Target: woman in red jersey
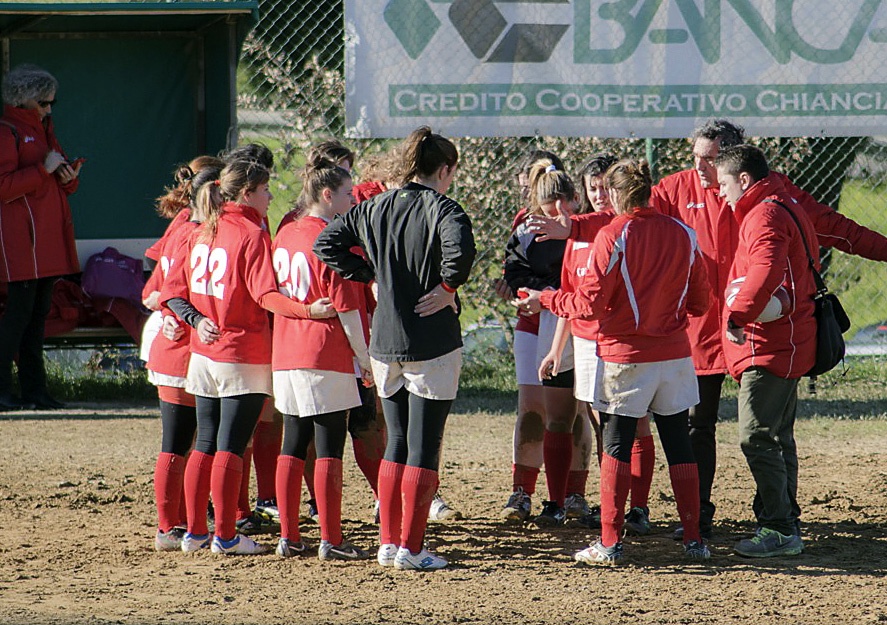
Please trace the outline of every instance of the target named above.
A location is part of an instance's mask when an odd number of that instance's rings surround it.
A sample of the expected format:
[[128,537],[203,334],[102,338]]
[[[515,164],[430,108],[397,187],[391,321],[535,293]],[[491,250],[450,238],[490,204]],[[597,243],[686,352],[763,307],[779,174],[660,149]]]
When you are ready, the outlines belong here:
[[576,292],[533,292],[519,304],[532,310],[541,305],[565,317],[597,319],[600,325],[597,344],[599,358],[594,389],[594,408],[600,412],[604,441],[604,454],[601,470],[602,535],[598,542],[576,554],[576,560],[588,563],[614,563],[622,557],[621,535],[625,502],[631,485],[630,454],[639,418],[652,411],[666,456],[679,513],[685,528],[684,547],[687,558],[706,559],[710,554],[699,535],[698,476],[687,429],[687,410],[698,402],[687,331],[687,314],[703,314],[710,303],[705,274],[693,230],[649,207],[651,179],[647,163],[622,160],[608,170],[606,180],[617,217],[601,229],[594,241],[588,273]]
[[[192,445],[197,425],[194,396],[185,390],[188,365],[190,358],[190,327],[181,323],[181,334],[173,341],[160,332],[149,342],[147,362],[148,380],[157,387],[160,407],[162,432],[161,449],[155,464],[154,479],[155,498],[158,515],[158,529],[155,539],[155,550],[160,551],[174,551],[180,549],[185,530],[186,517],[183,505],[183,486],[186,457]],[[176,250],[185,245],[198,225],[199,216],[180,204],[189,200],[202,185],[218,179],[222,167],[203,166],[195,159],[176,176],[180,184],[159,199],[160,206],[167,209],[173,204],[180,209],[169,216],[174,220],[155,249],[158,261],[150,283],[146,285],[143,294],[146,300],[156,303]],[[191,166],[200,167],[196,174]],[[155,314],[163,316],[158,309]]]
[[372,383],[366,337],[369,331],[364,284],[345,279],[321,262],[312,251],[317,236],[334,218],[347,212],[354,204],[351,176],[348,171],[314,151],[306,165],[302,195],[303,209],[299,217],[279,230],[273,244],[273,259],[280,291],[295,301],[309,301],[321,297],[330,297],[338,317],[319,320],[276,318],[274,326],[273,368],[275,405],[284,417],[284,444],[278,460],[277,489],[281,521],[281,536],[277,549],[278,556],[289,557],[306,553],[306,547],[300,538],[298,519],[300,486],[309,445],[313,440],[316,448],[314,485],[321,535],[318,557],[322,560],[356,560],[368,558],[368,553],[344,540],[341,527],[342,463],[348,412],[363,404],[355,374],[356,363],[365,382]]
[[[267,548],[236,532],[235,525],[243,464],[243,454],[267,397],[271,395],[271,334],[267,310],[292,317],[322,316],[329,313],[323,305],[296,303],[277,292],[270,256],[270,239],[263,223],[272,196],[268,190],[269,170],[249,159],[230,162],[222,171],[218,181],[201,187],[196,204],[204,221],[174,260],[161,294],[161,301],[195,330],[190,336],[191,358],[188,369],[186,390],[196,396],[197,420],[197,439],[184,473],[188,529],[180,544],[185,553],[210,546],[215,554],[253,554],[265,552]],[[215,536],[209,537],[205,512],[211,491],[215,510]]]
[[[507,523],[521,523],[529,519],[537,479],[544,460],[544,424],[545,406],[543,384],[538,373],[541,359],[550,347],[551,333],[540,342],[539,333],[539,315],[520,315],[514,330],[514,346],[515,368],[518,387],[518,412],[513,435],[512,493],[499,515]],[[567,493],[564,503],[566,517],[582,524],[591,511],[584,497],[592,439],[591,422],[576,420],[573,441],[573,461],[568,474]],[[554,164],[559,171],[565,170],[561,161],[554,153],[544,150],[533,150],[523,160],[515,177],[521,191],[521,201],[529,199],[529,171],[535,162],[545,160]],[[531,254],[532,238],[527,234],[526,225],[532,218],[528,209],[524,208],[516,215],[512,225],[512,236],[519,230],[523,233],[522,243],[526,246],[525,254]],[[508,266],[511,272],[526,270],[530,258],[510,255],[506,262],[517,262]],[[496,283],[497,294],[510,301],[516,295],[504,278]]]

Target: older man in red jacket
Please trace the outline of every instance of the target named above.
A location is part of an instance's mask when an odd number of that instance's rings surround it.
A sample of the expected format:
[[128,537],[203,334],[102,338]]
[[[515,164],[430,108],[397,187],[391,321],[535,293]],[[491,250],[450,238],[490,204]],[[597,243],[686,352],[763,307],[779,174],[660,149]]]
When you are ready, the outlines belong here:
[[[715,508],[711,498],[716,466],[716,441],[715,436],[721,388],[727,369],[722,345],[723,323],[720,313],[725,304],[725,293],[739,237],[739,225],[729,205],[721,198],[714,162],[722,149],[743,143],[745,130],[727,120],[715,119],[707,122],[694,132],[693,143],[694,167],[665,177],[653,189],[651,204],[662,212],[681,220],[696,231],[711,287],[717,302],[704,316],[690,319],[689,333],[693,347],[693,359],[699,385],[700,403],[690,411],[690,434],[699,471],[701,504],[700,521],[703,537],[710,537]],[[832,247],[873,260],[887,261],[887,238],[848,219],[795,186],[783,174],[773,173],[772,181],[781,183],[786,197],[799,214],[806,214],[815,229],[815,236],[810,239],[810,246]],[[679,527],[674,538],[680,539],[682,531]]]
[[[816,328],[813,299],[816,289],[807,255],[818,265],[818,249],[808,250],[808,242],[816,240],[816,230],[805,212],[795,205],[778,175],[770,173],[766,158],[757,147],[741,145],[723,149],[715,161],[720,193],[731,207],[739,227],[737,248],[728,278],[733,291],[721,313],[724,327],[723,351],[730,374],[740,382],[739,403],[740,444],[758,488],[753,506],[759,528],[753,538],[741,540],[734,549],[748,558],[801,554],[804,544],[795,529],[800,510],[797,504],[798,460],[793,432],[797,406],[797,381],[815,364]],[[765,308],[779,290],[776,309],[765,315]]]

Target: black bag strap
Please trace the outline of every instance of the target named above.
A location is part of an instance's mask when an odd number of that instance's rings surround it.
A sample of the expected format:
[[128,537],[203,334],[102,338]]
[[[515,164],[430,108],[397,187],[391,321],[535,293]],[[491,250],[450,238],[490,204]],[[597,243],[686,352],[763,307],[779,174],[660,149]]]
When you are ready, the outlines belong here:
[[810,268],[813,274],[815,286],[817,290],[816,299],[821,297],[828,293],[828,289],[820,273],[816,268],[815,263],[811,255],[807,241],[800,223],[793,211],[786,205],[778,200],[770,199],[766,199],[765,202],[775,204],[783,207],[789,214],[797,226],[801,237]]

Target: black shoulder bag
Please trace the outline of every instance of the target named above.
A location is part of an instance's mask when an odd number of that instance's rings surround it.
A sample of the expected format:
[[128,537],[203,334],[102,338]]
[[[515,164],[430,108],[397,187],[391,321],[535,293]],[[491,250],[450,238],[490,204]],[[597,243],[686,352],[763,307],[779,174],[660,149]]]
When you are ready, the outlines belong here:
[[837,296],[829,291],[816,267],[809,250],[801,225],[791,209],[781,202],[774,200],[765,201],[780,205],[788,212],[797,225],[816,287],[814,316],[817,322],[817,334],[816,357],[814,366],[806,375],[810,377],[816,377],[831,370],[844,360],[845,352],[845,343],[842,335],[850,328],[850,321]]

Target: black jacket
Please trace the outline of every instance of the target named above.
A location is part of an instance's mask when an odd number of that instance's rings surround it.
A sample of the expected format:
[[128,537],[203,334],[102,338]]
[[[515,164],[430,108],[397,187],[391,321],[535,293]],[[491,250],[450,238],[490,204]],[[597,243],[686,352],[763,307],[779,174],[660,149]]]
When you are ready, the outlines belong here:
[[[373,357],[383,362],[424,361],[439,357],[462,346],[459,316],[450,307],[423,319],[413,312],[420,297],[442,283],[456,289],[467,281],[476,253],[470,220],[458,203],[432,189],[416,183],[409,183],[405,187],[377,195],[359,204],[325,228],[316,241],[313,251],[320,259],[346,278],[363,282],[376,280],[378,287],[378,304],[373,317],[370,352]],[[358,245],[366,252],[366,260],[350,250]]]
[[514,293],[520,288],[528,288],[536,290],[544,290],[550,287],[556,289],[560,287],[561,271],[566,244],[566,240],[535,241],[536,234],[529,232],[525,221],[517,227],[506,244],[506,256],[504,266],[504,278]]

